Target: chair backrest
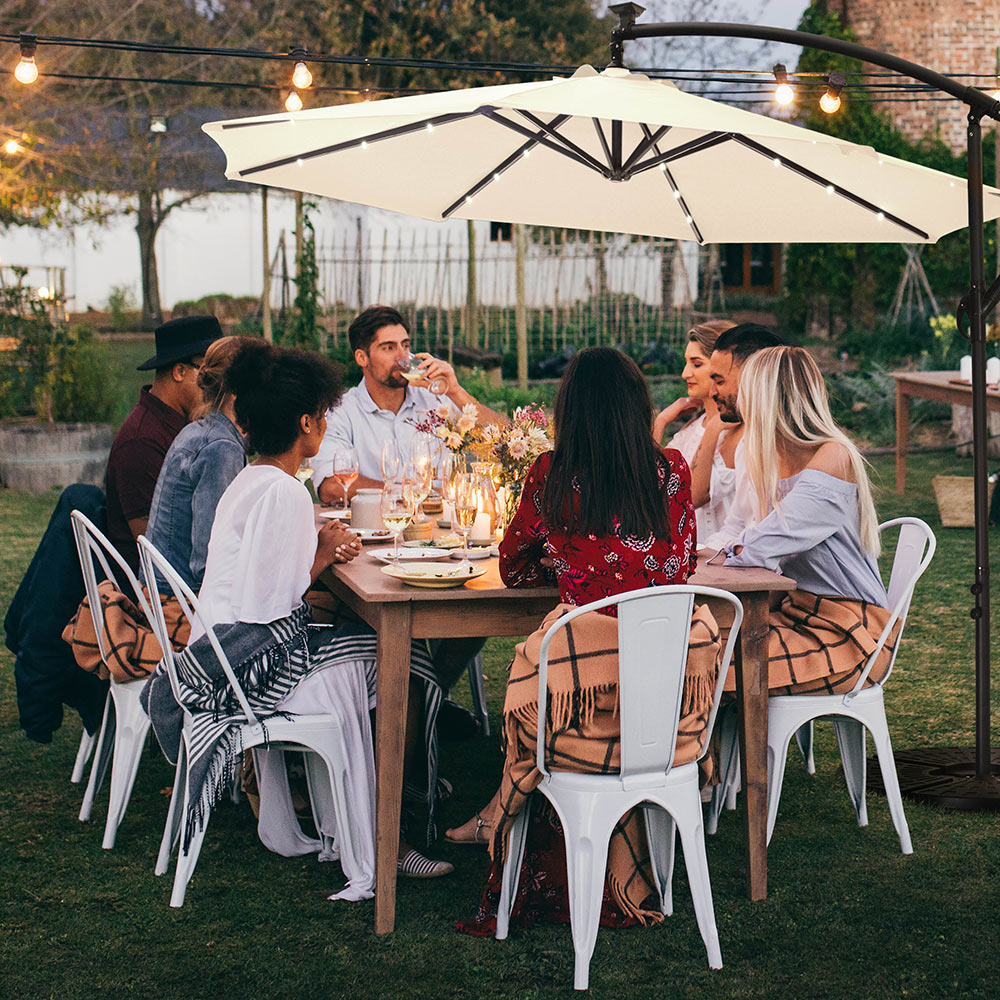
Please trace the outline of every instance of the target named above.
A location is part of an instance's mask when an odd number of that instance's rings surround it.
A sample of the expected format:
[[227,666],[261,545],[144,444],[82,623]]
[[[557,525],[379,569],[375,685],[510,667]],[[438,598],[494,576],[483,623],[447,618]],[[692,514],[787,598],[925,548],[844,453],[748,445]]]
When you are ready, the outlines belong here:
[[621,776],[624,782],[647,774],[669,772],[673,759],[680,716],[694,598],[714,598],[729,603],[733,609],[733,620],[720,665],[710,714],[698,759],[706,753],[743,615],[742,603],[732,594],[715,588],[690,585],[652,587],[620,594],[584,605],[561,617],[546,633],[540,646],[537,749],[536,760],[540,772],[547,773],[544,757],[548,693],[547,689],[548,651],[554,636],[579,616],[616,604],[618,613]]
[[899,630],[887,671],[879,683],[883,685],[891,673],[899,647],[901,637],[916,584],[932,560],[936,549],[936,537],[928,525],[920,519],[912,517],[903,517],[886,521],[879,525],[880,536],[890,529],[899,526],[899,532],[887,592],[891,616],[886,625],[873,652],[856,684],[847,697],[851,698],[861,691],[877,659],[898,621]]
[[[165,581],[180,604],[182,611],[193,626],[197,623],[205,634],[222,668],[248,724],[257,725],[258,721],[215,633],[213,625],[201,611],[197,597],[163,555],[143,534],[137,539],[144,577],[149,587],[155,590],[157,575]],[[167,628],[162,609],[158,602],[153,613],[157,635],[164,653],[164,663],[175,698],[182,704],[181,693]]]
[[[96,562],[103,572],[104,578],[115,584],[119,578],[126,580],[132,589],[140,609],[153,628],[153,616],[150,605],[136,576],[109,539],[80,510],[72,510],[71,523],[100,655],[106,666],[108,658],[107,634],[104,610],[99,596]],[[119,569],[121,576],[117,578],[108,561],[109,557]]]

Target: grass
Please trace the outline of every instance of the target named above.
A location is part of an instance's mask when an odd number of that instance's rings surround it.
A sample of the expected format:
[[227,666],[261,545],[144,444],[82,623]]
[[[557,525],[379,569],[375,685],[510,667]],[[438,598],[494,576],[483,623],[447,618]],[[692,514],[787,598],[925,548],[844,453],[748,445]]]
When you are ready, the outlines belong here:
[[[169,880],[152,876],[172,772],[154,749],[147,750],[114,851],[99,848],[108,791],[100,797],[89,825],[76,820],[83,789],[68,782],[81,727],[70,717],[48,747],[30,743],[19,732],[10,654],[0,654],[0,733],[4,778],[0,785],[0,998],[177,997],[413,998],[547,998],[570,994],[573,955],[568,927],[517,928],[507,942],[467,938],[452,929],[478,902],[487,865],[483,851],[442,845],[434,854],[455,862],[456,875],[431,883],[399,883],[396,933],[380,939],[373,936],[373,903],[331,904],[324,897],[342,884],[338,866],[272,856],[259,844],[246,806],[217,808],[183,910],[168,908]],[[746,899],[741,824],[729,813],[707,847],[725,968],[708,971],[683,871],[675,876],[675,915],[656,928],[601,932],[590,972],[593,996],[717,998],[994,997],[1000,974],[1000,928],[996,905],[1000,868],[1000,816],[959,814],[906,803],[915,854],[902,857],[883,799],[869,795],[870,827],[858,829],[843,784],[829,727],[819,726],[815,778],[790,761],[769,861],[769,897],[755,904]],[[971,530],[940,529],[937,557],[918,589],[895,675],[886,692],[895,746],[970,745],[973,733],[973,643],[968,611],[974,546]],[[49,516],[55,497],[0,493],[0,607],[6,607]],[[500,769],[499,742],[496,737],[443,748],[442,770],[456,785],[456,797],[443,808],[446,824],[462,821],[491,793]],[[879,460],[881,516],[913,514],[939,525],[929,480],[938,471],[970,470],[971,464],[948,455],[911,459],[908,494],[899,499],[891,491],[891,460]],[[494,639],[486,646],[492,718],[497,720],[511,641]],[[1000,710],[994,703],[994,743]]]

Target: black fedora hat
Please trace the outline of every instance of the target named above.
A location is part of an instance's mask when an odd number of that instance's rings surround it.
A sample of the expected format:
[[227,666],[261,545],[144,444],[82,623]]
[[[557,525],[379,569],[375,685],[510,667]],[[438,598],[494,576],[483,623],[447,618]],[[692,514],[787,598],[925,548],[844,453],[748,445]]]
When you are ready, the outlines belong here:
[[203,354],[212,343],[223,337],[223,332],[216,316],[194,315],[174,319],[159,326],[155,331],[156,355],[137,367],[138,372],[162,368]]

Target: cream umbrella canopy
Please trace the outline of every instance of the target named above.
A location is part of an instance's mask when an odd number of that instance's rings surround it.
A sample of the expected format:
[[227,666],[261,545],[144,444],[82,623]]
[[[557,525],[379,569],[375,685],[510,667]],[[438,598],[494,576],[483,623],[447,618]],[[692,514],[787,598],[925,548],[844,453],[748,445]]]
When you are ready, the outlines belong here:
[[[638,234],[704,242],[931,242],[968,224],[966,181],[823,134],[682,92],[670,83],[612,66],[600,73],[586,65],[570,77],[541,82],[461,90],[204,124],[203,128],[227,154],[227,178],[326,196],[432,219],[466,218]],[[985,219],[1000,218],[1000,190],[985,188]]]

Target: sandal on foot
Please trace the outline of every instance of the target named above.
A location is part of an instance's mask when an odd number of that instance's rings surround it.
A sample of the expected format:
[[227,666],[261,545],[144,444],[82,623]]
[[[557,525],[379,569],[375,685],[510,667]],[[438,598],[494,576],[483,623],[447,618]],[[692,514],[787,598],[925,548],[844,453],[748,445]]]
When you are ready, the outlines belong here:
[[493,828],[493,824],[483,818],[481,812],[477,811],[474,815],[476,825],[471,837],[452,837],[446,832],[443,839],[447,842],[453,844],[487,846],[490,842]]
[[424,856],[412,848],[404,856],[397,858],[397,876],[424,879],[435,878],[449,874],[454,871],[453,865],[447,862],[435,861]]

